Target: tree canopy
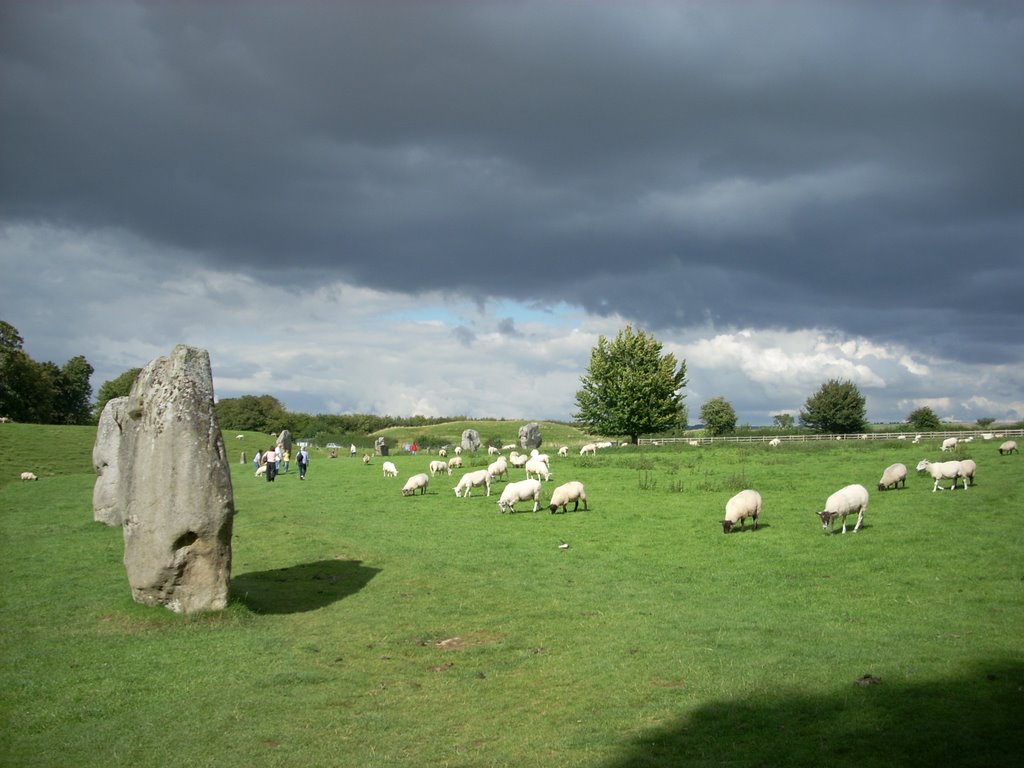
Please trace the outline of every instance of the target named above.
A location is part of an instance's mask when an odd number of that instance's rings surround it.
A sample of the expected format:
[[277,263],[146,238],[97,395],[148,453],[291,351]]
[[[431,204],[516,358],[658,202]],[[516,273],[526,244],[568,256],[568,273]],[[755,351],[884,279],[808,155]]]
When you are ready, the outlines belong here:
[[127,370],[114,379],[104,382],[101,386],[97,395],[97,399],[94,409],[94,414],[97,421],[107,403],[114,398],[127,396],[130,392],[131,388],[142,369],[137,367]]
[[781,429],[788,429],[792,428],[795,422],[795,418],[792,414],[786,413],[773,414],[773,425]]
[[662,344],[642,330],[635,331],[628,324],[612,341],[601,335],[592,351],[587,374],[581,377],[581,387],[576,394],[576,421],[598,434],[627,436],[635,443],[640,435],[661,432],[685,424],[684,394],[680,391],[686,386],[685,361],[677,362],[672,353],[662,354]]
[[907,421],[910,427],[919,431],[937,430],[941,425],[940,419],[931,407],[926,406],[922,406],[911,412],[907,417]]
[[850,434],[864,431],[867,427],[866,414],[866,399],[859,391],[852,381],[831,379],[822,385],[816,393],[808,398],[800,414],[800,420],[806,426],[819,432],[837,434]]
[[729,434],[735,431],[737,417],[733,407],[723,396],[717,396],[704,403],[700,412],[701,419],[705,426],[706,431],[713,436],[717,436]]

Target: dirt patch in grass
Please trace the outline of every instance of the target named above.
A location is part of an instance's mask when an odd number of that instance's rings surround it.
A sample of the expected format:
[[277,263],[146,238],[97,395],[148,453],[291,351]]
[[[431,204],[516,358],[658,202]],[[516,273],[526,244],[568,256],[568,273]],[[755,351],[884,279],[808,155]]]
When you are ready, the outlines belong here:
[[435,647],[445,650],[458,650],[497,643],[504,640],[505,636],[500,634],[485,632],[476,632],[447,638],[434,643]]

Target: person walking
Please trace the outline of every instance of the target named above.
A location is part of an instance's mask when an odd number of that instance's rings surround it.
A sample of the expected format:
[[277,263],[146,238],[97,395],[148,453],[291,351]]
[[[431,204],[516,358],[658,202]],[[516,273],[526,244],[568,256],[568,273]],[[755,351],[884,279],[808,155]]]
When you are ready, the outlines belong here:
[[297,460],[300,480],[304,480],[309,462],[309,455],[305,447],[301,447],[297,456]]

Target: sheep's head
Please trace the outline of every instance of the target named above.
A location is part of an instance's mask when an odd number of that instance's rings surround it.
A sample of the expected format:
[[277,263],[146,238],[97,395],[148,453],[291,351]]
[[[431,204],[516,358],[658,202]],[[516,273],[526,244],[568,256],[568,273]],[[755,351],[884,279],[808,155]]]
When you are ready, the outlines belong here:
[[828,529],[833,520],[840,516],[840,514],[835,512],[830,512],[826,510],[817,513],[822,523],[824,531]]
[[920,472],[926,471],[930,463],[927,459],[922,459],[918,464],[916,468],[917,471]]
[[723,533],[729,533],[734,524],[731,520],[726,519],[722,521],[723,529]]

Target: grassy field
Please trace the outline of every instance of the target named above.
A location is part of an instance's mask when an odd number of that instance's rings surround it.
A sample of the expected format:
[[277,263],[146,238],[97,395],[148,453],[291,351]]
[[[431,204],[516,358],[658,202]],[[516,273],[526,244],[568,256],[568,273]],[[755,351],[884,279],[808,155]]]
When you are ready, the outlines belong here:
[[[433,479],[426,496],[401,497],[403,479],[426,468],[431,456],[393,456],[401,477],[385,480],[379,464],[315,453],[305,482],[293,470],[271,485],[237,462],[239,450],[253,451],[267,436],[230,439],[236,502],[232,605],[221,613],[184,617],[132,603],[123,567],[121,531],[92,522],[90,454],[94,430],[0,424],[0,501],[3,587],[0,605],[0,764],[15,766],[652,766],[1017,766],[1024,751],[1019,714],[1024,704],[1024,534],[1020,525],[1024,458],[999,455],[992,443],[975,442],[960,454],[978,462],[977,486],[967,491],[931,493],[931,479],[911,474],[905,489],[879,493],[874,488],[886,464],[939,458],[938,449],[892,442],[609,449],[592,458],[552,458],[552,484],[578,478],[588,486],[589,511],[499,514],[496,493],[457,500],[451,490],[457,477]],[[815,514],[832,491],[856,481],[872,492],[864,530],[854,535],[825,534]],[[723,535],[720,520],[726,499],[745,486],[759,489],[766,502],[760,529]],[[15,479],[26,468],[41,476],[35,484]],[[467,470],[488,463],[478,454],[467,459]]]

